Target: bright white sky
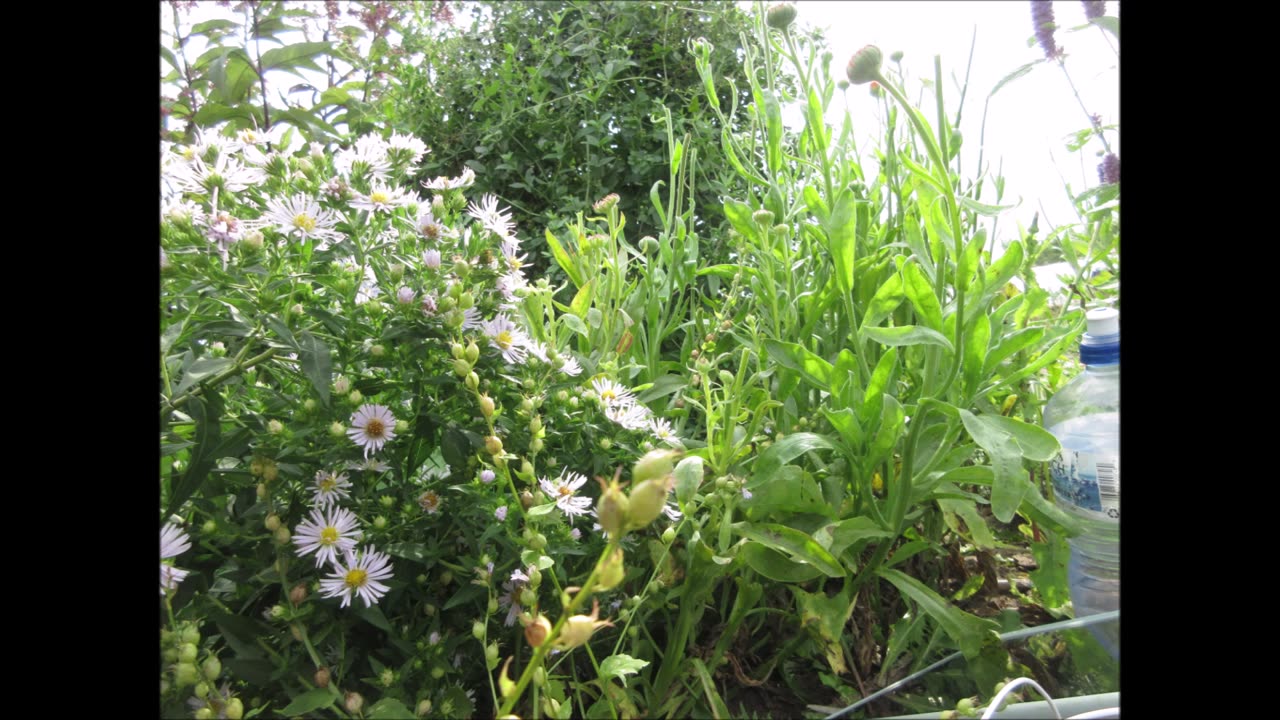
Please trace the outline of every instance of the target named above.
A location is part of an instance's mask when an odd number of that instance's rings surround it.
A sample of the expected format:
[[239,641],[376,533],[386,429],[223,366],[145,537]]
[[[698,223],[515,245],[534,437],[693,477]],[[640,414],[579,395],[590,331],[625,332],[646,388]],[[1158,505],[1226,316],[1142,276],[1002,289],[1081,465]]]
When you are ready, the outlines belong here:
[[[887,70],[891,52],[903,51],[902,68],[910,80],[905,92],[913,102],[921,96],[920,78],[934,78],[934,55],[941,56],[948,114],[953,120],[972,44],[974,48],[968,91],[961,118],[963,171],[968,178],[975,176],[984,101],[996,84],[1013,70],[1044,56],[1039,46],[1026,44],[1034,34],[1029,1],[901,2],[799,0],[797,21],[822,27],[834,56],[831,69],[841,77],[848,59],[863,46],[873,43],[883,51]],[[1004,239],[1016,231],[1016,224],[1029,225],[1034,212],[1040,210],[1040,229],[1077,222],[1063,184],[1066,180],[1075,195],[1098,184],[1096,165],[1102,160],[1094,154],[1102,145],[1095,140],[1081,152],[1068,152],[1065,137],[1089,126],[1061,68],[1046,63],[1002,88],[991,100],[986,123],[984,163],[996,169],[1002,158],[1006,187],[1003,205],[1022,199],[1022,204],[1002,217],[998,233]],[[1086,22],[1081,2],[1054,2],[1057,44],[1065,49],[1067,70],[1088,112],[1099,114],[1104,125],[1119,123],[1118,40],[1095,27],[1068,33]],[[873,102],[864,86],[853,86],[847,93],[860,149],[880,127]],[[937,117],[931,91],[920,107],[932,122]],[[1106,15],[1119,16],[1119,2],[1107,2]],[[1119,154],[1118,134],[1107,134],[1112,150]],[[993,201],[993,187],[983,190],[983,201]]]
[[[967,177],[975,177],[985,100],[991,89],[1008,73],[1044,55],[1038,45],[1027,46],[1034,33],[1029,2],[1009,0],[929,2],[799,0],[797,22],[823,26],[833,56],[832,71],[842,78],[847,60],[864,45],[875,44],[884,52],[886,69],[892,52],[903,51],[902,67],[908,77],[907,96],[914,101],[921,96],[921,79],[934,77],[933,58],[941,55],[949,116],[954,116],[976,26],[977,38],[961,125],[963,136],[963,171]],[[1021,200],[1021,206],[1003,215],[996,232],[1001,241],[1016,236],[1018,224],[1029,225],[1034,212],[1039,211],[1041,229],[1077,222],[1063,183],[1068,182],[1075,194],[1097,185],[1097,140],[1078,153],[1067,151],[1065,138],[1089,124],[1061,69],[1046,63],[1004,87],[991,101],[986,123],[984,165],[1001,169],[1006,180],[1005,205]],[[1100,114],[1103,124],[1119,124],[1118,41],[1095,26],[1071,33],[1067,30],[1086,23],[1080,2],[1054,2],[1058,31],[1056,40],[1067,51],[1066,67],[1088,112]],[[881,131],[876,106],[865,86],[852,86],[847,94],[859,148],[866,148]],[[200,19],[229,15],[230,11],[209,3],[199,7]],[[843,102],[837,93],[830,117],[838,129],[843,114]],[[932,122],[937,115],[931,98],[919,105]],[[1107,2],[1107,15],[1118,16],[1119,2]],[[994,201],[994,189],[989,187],[983,191],[983,201]],[[1119,152],[1118,135],[1108,134],[1113,151]],[[161,19],[167,28],[172,17],[165,6]],[[783,116],[799,126],[798,113]],[[193,59],[203,48],[191,47],[188,52]]]

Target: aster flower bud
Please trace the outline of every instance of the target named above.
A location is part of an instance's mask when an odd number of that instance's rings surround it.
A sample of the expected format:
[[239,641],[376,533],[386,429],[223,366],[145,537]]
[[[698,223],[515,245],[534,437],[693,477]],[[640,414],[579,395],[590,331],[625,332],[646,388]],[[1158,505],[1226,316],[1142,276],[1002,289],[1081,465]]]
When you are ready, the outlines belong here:
[[194,696],[200,699],[206,699],[211,689],[209,682],[202,681],[197,683],[193,690]]
[[465,383],[468,388],[472,390],[478,389],[479,385],[479,377],[473,370],[466,375]]
[[339,438],[345,437],[346,433],[346,427],[342,424],[335,421],[329,426],[329,433],[332,437]]
[[481,395],[479,399],[479,403],[482,414],[487,418],[491,418],[493,416],[495,409],[495,405],[493,399],[486,395]]
[[365,398],[359,390],[352,390],[347,397],[348,401],[354,405],[358,405],[362,403]]
[[796,10],[795,6],[789,3],[782,3],[769,7],[766,13],[766,22],[769,27],[782,31],[786,31],[793,22],[796,16]]
[[556,649],[569,650],[580,646],[588,642],[594,632],[601,627],[612,626],[611,621],[603,621],[598,619],[599,602],[597,598],[593,598],[593,610],[591,615],[575,615],[567,619],[553,645]]
[[480,349],[473,339],[466,347],[464,353],[465,358],[468,362],[473,364],[479,360]]
[[275,532],[274,538],[276,542],[282,545],[288,544],[291,538],[291,533],[287,527],[281,526]]
[[317,687],[322,688],[328,687],[330,680],[330,672],[327,667],[320,667],[314,674],[313,679]]
[[425,717],[431,712],[433,705],[430,699],[423,699],[416,705],[415,714],[418,717]]
[[349,379],[345,376],[340,375],[339,377],[335,379],[333,389],[334,393],[338,395],[345,395],[349,393],[351,389],[351,384]]
[[289,594],[290,600],[295,606],[303,603],[308,596],[308,591],[305,583],[300,583],[293,587]]
[[267,423],[267,430],[269,434],[277,435],[283,432],[284,428],[282,423],[278,420],[273,419]]
[[613,207],[616,206],[620,199],[616,193],[610,193],[596,202],[593,206],[593,210],[596,212],[604,212]]
[[873,45],[867,45],[855,53],[851,58],[846,68],[846,74],[850,83],[856,85],[864,84],[880,77],[880,68],[882,61],[882,54],[879,48]]
[[492,435],[485,437],[484,441],[485,449],[490,454],[496,456],[501,454],[503,450],[503,444],[500,438]]
[[264,521],[264,525],[267,530],[271,532],[274,532],[281,527],[281,519],[275,513],[268,515]]
[[364,700],[362,696],[357,692],[347,692],[344,697],[344,706],[349,713],[358,713],[362,708]]
[[761,209],[754,212],[752,216],[755,222],[762,227],[767,227],[773,224],[775,217],[774,213],[766,209]]

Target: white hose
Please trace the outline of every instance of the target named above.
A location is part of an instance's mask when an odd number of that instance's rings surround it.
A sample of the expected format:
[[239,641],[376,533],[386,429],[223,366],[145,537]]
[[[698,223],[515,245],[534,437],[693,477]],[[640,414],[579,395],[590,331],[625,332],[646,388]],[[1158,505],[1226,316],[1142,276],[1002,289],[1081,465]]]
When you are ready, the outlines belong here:
[[1001,706],[1005,697],[1015,689],[1023,685],[1030,685],[1044,698],[1053,714],[1054,720],[1063,720],[1052,699],[1046,691],[1032,679],[1027,677],[1021,677],[1008,682],[993,699],[982,716],[980,720],[990,720]]

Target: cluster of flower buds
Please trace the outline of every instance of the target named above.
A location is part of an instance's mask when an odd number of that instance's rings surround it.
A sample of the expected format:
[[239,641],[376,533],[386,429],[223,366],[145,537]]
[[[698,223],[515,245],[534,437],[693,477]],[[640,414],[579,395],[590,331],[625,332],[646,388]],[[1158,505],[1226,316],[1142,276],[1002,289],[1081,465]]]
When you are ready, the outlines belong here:
[[635,484],[629,495],[623,493],[617,476],[607,485],[601,480],[602,493],[597,505],[597,517],[602,529],[612,537],[619,537],[627,531],[642,529],[647,526],[662,513],[674,483],[673,468],[681,453],[675,450],[655,449],[643,456],[633,468],[632,479]]

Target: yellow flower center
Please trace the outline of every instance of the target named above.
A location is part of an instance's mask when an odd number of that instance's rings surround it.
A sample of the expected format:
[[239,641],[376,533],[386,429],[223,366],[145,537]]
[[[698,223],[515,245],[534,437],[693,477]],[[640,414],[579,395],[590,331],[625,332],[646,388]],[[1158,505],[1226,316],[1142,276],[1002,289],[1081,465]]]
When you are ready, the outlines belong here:
[[567,485],[560,485],[558,488],[558,493],[562,496],[573,496],[573,490]]
[[387,204],[389,201],[389,195],[383,191],[373,191],[370,195],[370,202],[377,204]]
[[383,422],[375,418],[368,420],[365,426],[364,431],[367,436],[374,439],[381,438],[385,435],[386,428]]
[[306,213],[299,213],[294,217],[293,221],[294,227],[308,233],[316,229],[317,224],[315,219]]
[[332,476],[328,476],[320,481],[319,485],[321,492],[327,493],[333,491],[336,486],[336,480]]
[[606,389],[602,391],[600,396],[602,401],[608,402],[614,400],[618,397],[616,392],[611,389]]
[[348,571],[345,577],[345,584],[348,588],[355,589],[363,587],[367,582],[367,572],[362,569],[356,568]]
[[498,333],[494,339],[495,343],[501,348],[505,350],[510,348],[513,344],[514,340],[510,331],[504,330]]
[[325,545],[331,545],[337,542],[339,538],[338,530],[334,526],[330,526],[323,529],[320,534],[320,542]]

